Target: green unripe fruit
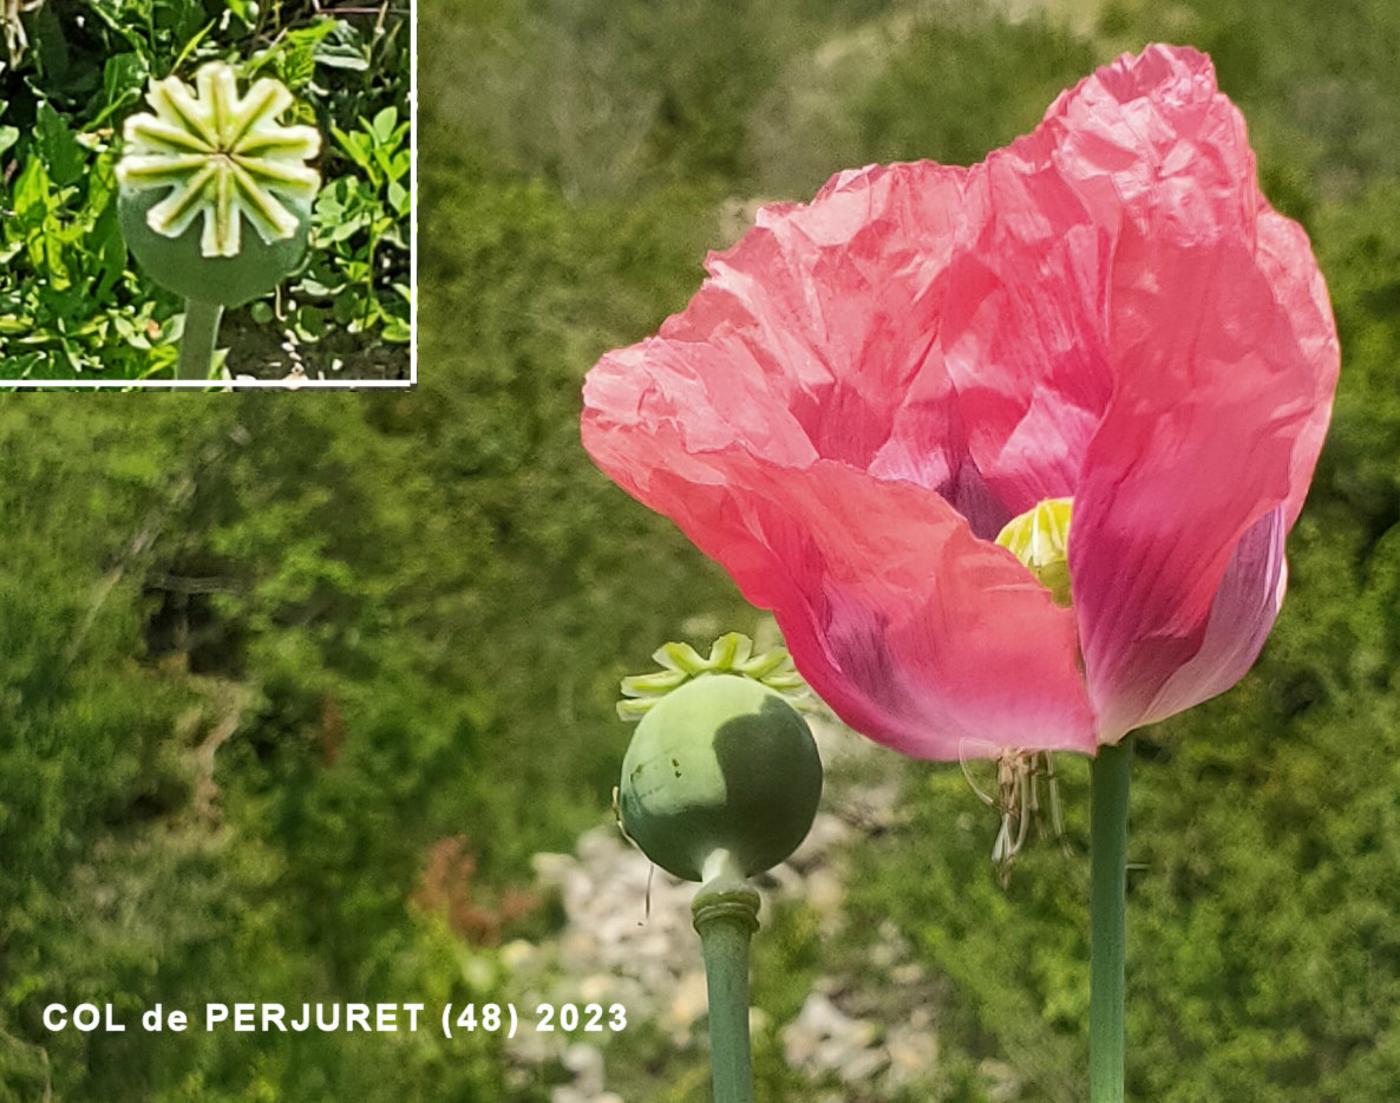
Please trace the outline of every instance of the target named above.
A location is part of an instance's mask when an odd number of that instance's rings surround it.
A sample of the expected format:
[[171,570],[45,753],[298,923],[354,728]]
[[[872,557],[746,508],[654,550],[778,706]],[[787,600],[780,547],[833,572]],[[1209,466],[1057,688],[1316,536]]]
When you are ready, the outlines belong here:
[[147,211],[166,196],[158,189],[121,189],[118,198],[119,225],[130,250],[148,276],[166,289],[194,301],[232,307],[241,305],[274,289],[299,265],[307,249],[311,213],[309,200],[283,199],[283,206],[297,219],[297,230],[289,237],[268,243],[246,222],[242,228],[239,252],[234,257],[204,256],[201,249],[202,222],[197,218],[177,237],[167,237],[150,228],[146,219]]
[[723,849],[745,877],[764,871],[789,857],[810,831],[822,790],[822,767],[813,737],[804,719],[781,694],[749,678],[726,674],[701,675],[664,696],[643,716],[624,758],[619,798],[622,827],[653,862],[680,878],[700,882],[706,858]]

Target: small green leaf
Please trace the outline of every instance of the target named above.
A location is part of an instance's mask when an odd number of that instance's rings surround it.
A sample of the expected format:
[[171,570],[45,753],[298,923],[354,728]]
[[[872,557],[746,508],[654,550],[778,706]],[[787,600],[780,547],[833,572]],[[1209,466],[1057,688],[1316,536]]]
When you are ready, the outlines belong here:
[[324,335],[325,327],[325,311],[317,306],[305,305],[298,309],[296,317],[296,329],[299,335],[309,340],[316,340]]
[[396,179],[388,184],[387,195],[390,204],[395,213],[401,216],[407,215],[411,207],[411,195],[407,188],[400,184]]
[[50,177],[42,161],[37,157],[31,157],[25,164],[15,182],[13,194],[13,203],[16,216],[23,217],[37,211],[47,212],[51,206],[52,185]]
[[231,12],[247,26],[252,26],[256,21],[259,9],[255,0],[226,0],[226,7]]
[[138,53],[128,52],[109,57],[103,66],[103,87],[108,112],[118,110],[138,99],[150,73],[145,60]]
[[75,183],[83,176],[85,157],[84,151],[64,118],[46,101],[39,105],[36,115],[36,147],[47,166],[52,180],[61,187]]
[[392,105],[384,108],[375,115],[373,122],[368,128],[381,144],[390,144],[397,121],[397,109]]

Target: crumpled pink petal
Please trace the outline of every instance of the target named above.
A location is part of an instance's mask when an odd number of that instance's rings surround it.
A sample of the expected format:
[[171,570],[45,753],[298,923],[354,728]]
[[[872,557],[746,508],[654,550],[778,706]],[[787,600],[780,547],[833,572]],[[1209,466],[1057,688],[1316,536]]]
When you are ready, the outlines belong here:
[[971,460],[1010,517],[1023,513],[1043,499],[1073,496],[1087,449],[1108,402],[1113,385],[1104,315],[1112,258],[1113,233],[1095,219],[1100,213],[1071,187],[1051,158],[1029,161],[1013,149],[996,153],[969,171],[958,240],[950,265],[941,323],[940,350],[966,432]]
[[[1154,47],[1100,71],[1057,99],[1036,131],[966,171],[918,162],[839,173],[810,204],[769,207],[734,250],[707,259],[711,279],[657,337],[604,357],[585,385],[584,442],[602,469],[641,500],[669,516],[760,605],[773,609],[805,677],[853,727],[911,754],[939,758],[994,753],[1001,747],[1091,747],[1229,688],[1255,659],[1283,599],[1283,537],[1301,506],[1329,416],[1338,352],[1324,287],[1301,229],[1272,211],[1258,191],[1242,119],[1216,87],[1208,58],[1188,49]],[[992,538],[1007,519],[1050,496],[1076,499],[1070,547],[1074,610],[1062,610]]]
[[[634,496],[675,520],[699,547],[726,567],[750,601],[773,611],[799,668],[815,690],[852,726],[913,756],[945,759],[984,756],[1002,745],[1093,748],[1093,721],[1078,668],[1073,615],[1055,605],[1013,556],[975,537],[967,516],[997,525],[1007,516],[966,460],[953,393],[944,374],[928,365],[963,172],[924,164],[841,174],[810,205],[767,208],[755,229],[731,252],[708,259],[711,276],[685,313],[668,321],[657,338],[603,357],[585,384],[584,443],[597,463]],[[912,406],[937,437],[916,452],[898,447],[894,423]]]
[[[772,610],[799,669],[812,687],[849,725],[910,756],[932,758],[984,757],[1002,746],[1089,750],[1095,746],[1093,719],[1076,661],[1075,622],[1010,554],[973,536],[965,519],[935,493],[912,483],[881,480],[836,461],[819,459],[804,467],[784,467],[738,449],[692,453],[679,431],[604,420],[596,413],[585,421],[585,441],[604,470],[617,471],[623,488],[672,518],[700,549],[724,565],[751,603]],[[645,439],[649,464],[638,466],[632,434]],[[600,379],[612,376],[606,361]]]
[[[1295,518],[1317,458],[1337,374],[1337,341],[1320,276],[1302,230],[1272,211],[1257,188],[1242,119],[1216,87],[1209,60],[1194,51],[1157,49],[1087,81],[1057,105],[1080,144],[1100,152],[1126,145],[1137,155],[1119,171],[1114,156],[1100,157],[1098,175],[1075,159],[1071,179],[1095,189],[1107,174],[1122,202],[1106,321],[1114,392],[1083,461],[1071,538],[1071,574],[1087,677],[1104,743],[1166,713],[1165,701],[1184,708],[1233,684],[1247,667],[1225,682],[1223,668],[1200,682],[1200,697],[1173,675],[1200,655],[1229,565],[1247,532],[1281,504]],[[1257,619],[1238,619],[1227,651],[1245,650],[1259,632]]]

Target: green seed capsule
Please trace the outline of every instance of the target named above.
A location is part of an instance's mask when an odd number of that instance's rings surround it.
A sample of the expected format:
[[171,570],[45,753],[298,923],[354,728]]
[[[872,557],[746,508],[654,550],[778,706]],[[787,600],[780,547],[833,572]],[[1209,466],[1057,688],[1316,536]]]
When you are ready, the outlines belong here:
[[201,222],[193,221],[178,237],[167,237],[149,227],[146,213],[165,196],[155,189],[136,190],[121,188],[118,198],[118,214],[122,233],[133,255],[150,278],[170,291],[195,301],[232,307],[241,305],[274,289],[298,266],[307,249],[311,211],[309,201],[284,199],[284,207],[297,219],[297,230],[289,237],[268,243],[249,227],[244,227],[237,256],[205,256],[201,248]]
[[295,99],[285,86],[271,77],[256,78],[241,93],[238,72],[224,61],[202,64],[190,85],[173,75],[152,82],[145,97],[150,110],[132,115],[123,123],[123,153],[117,163],[119,221],[127,244],[143,268],[158,283],[188,299],[208,305],[236,306],[271,290],[294,270],[306,251],[311,206],[319,186],[319,173],[306,162],[318,154],[322,140],[315,127],[278,122],[295,111]]
[[810,830],[822,790],[822,766],[808,724],[781,694],[747,677],[714,673],[696,678],[665,695],[643,716],[624,759],[619,795],[622,827],[652,861],[680,878],[700,882],[707,857],[719,850],[725,850],[745,877],[767,870],[790,856]]

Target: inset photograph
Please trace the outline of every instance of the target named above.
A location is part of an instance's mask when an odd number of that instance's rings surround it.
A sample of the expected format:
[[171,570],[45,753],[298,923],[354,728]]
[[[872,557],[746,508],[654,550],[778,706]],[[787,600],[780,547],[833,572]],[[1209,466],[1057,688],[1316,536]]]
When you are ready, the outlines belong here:
[[410,386],[414,383],[412,17],[410,3],[344,6],[228,0],[24,0],[6,7],[0,83],[0,387]]

